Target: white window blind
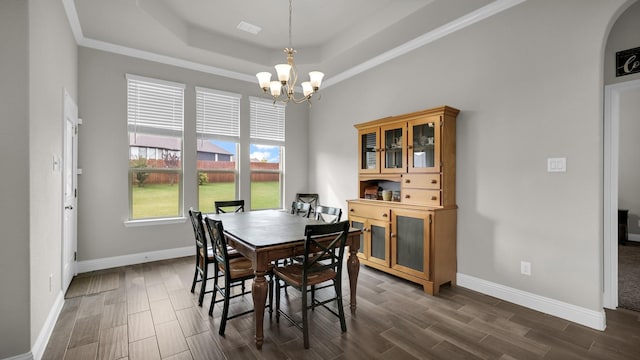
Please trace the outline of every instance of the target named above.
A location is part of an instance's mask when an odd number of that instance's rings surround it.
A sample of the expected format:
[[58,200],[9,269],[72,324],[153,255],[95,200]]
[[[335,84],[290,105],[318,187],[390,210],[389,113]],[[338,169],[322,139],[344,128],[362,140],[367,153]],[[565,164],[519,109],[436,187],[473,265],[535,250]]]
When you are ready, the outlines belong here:
[[196,132],[200,138],[208,138],[214,136],[218,136],[231,137],[238,140],[240,134],[240,103],[241,95],[206,88],[196,87]]
[[137,132],[146,132],[175,135],[181,136],[183,127],[184,109],[184,91],[185,85],[162,80],[147,78],[135,75],[127,74],[127,120],[130,131]]
[[285,105],[276,103],[276,104],[269,100],[252,97],[250,99],[250,136],[252,140],[263,140],[281,142],[285,142]]

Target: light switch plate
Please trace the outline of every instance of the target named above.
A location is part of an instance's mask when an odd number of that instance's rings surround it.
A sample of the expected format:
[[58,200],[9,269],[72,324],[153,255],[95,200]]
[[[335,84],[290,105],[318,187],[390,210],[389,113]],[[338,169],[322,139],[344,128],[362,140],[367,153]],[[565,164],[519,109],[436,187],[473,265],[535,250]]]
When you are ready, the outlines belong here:
[[548,158],[547,163],[547,171],[550,172],[566,172],[566,158],[562,157],[564,158]]

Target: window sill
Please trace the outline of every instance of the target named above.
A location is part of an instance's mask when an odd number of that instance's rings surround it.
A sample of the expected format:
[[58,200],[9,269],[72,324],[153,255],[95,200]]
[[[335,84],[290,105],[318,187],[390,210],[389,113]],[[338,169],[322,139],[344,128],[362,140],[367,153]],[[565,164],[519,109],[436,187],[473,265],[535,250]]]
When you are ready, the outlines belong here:
[[170,224],[185,223],[187,219],[184,217],[177,217],[173,218],[150,219],[134,220],[128,220],[124,221],[124,227],[137,227],[148,226],[163,225]]

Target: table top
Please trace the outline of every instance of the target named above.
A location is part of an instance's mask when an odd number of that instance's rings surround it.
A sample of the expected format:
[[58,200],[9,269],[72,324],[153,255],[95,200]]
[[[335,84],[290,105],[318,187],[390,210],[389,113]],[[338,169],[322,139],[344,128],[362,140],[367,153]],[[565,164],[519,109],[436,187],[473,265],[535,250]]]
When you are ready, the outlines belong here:
[[225,232],[231,235],[235,238],[253,247],[257,248],[302,241],[304,240],[304,229],[307,224],[322,224],[323,222],[299,216],[293,215],[287,212],[279,210],[258,210],[252,211],[235,213],[209,214],[205,216],[222,221]]

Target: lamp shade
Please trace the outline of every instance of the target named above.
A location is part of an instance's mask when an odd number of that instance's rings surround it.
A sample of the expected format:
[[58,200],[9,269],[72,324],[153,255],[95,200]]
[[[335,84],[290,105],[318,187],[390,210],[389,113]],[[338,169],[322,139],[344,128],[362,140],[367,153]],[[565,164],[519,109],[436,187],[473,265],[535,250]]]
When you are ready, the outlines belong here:
[[256,74],[259,84],[260,87],[264,89],[269,88],[270,83],[272,74],[268,72],[261,72]]
[[279,96],[281,93],[282,84],[278,81],[271,81],[270,85],[271,95],[275,97]]
[[278,80],[282,82],[288,82],[289,80],[290,75],[291,65],[287,64],[277,64],[279,65],[275,65],[276,73],[277,71]]
[[301,84],[303,92],[303,93],[305,97],[313,93],[313,89],[310,82],[302,82]]
[[324,76],[324,73],[317,71],[311,71],[309,74],[311,86],[315,89],[321,88],[320,87],[321,83]]

